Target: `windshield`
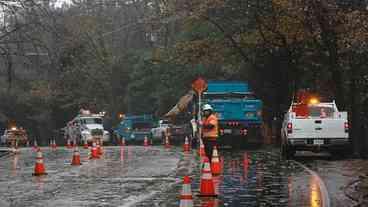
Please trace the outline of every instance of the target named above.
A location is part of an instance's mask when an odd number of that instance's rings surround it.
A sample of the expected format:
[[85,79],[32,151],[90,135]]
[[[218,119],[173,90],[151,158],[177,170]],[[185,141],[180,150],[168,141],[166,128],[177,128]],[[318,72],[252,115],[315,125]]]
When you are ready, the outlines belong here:
[[333,117],[334,109],[332,107],[318,106],[309,106],[309,116],[312,117],[318,117],[322,118]]
[[231,93],[227,93],[225,94],[205,94],[204,98],[210,100],[214,100],[219,99],[217,100],[230,99],[234,100],[251,99],[255,99],[255,96],[252,94],[245,94]]
[[83,118],[82,120],[81,118],[81,122],[83,125],[94,124],[102,124],[102,119],[100,118]]
[[150,130],[152,128],[152,124],[150,123],[134,123],[132,126],[133,130]]

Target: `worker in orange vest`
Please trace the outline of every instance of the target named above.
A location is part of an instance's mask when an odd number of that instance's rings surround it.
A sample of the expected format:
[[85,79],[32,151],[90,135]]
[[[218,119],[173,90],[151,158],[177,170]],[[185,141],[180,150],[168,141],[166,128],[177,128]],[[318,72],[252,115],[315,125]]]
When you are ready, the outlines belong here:
[[206,103],[203,107],[203,112],[202,129],[203,141],[205,148],[205,152],[210,161],[212,160],[212,156],[213,146],[217,146],[218,130],[218,119],[214,113],[213,115],[213,109],[211,105],[207,104]]

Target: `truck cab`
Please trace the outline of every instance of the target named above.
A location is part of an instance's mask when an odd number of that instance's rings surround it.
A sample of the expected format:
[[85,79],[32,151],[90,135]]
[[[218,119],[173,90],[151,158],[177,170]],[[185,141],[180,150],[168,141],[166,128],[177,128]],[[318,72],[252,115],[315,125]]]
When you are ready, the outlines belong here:
[[204,104],[209,104],[214,108],[214,112],[216,113],[219,120],[219,127],[220,143],[228,143],[234,145],[248,143],[260,143],[263,141],[260,136],[260,127],[262,124],[262,101],[256,98],[254,93],[250,89],[248,83],[244,82],[230,81],[209,81],[207,89],[203,94]]
[[154,123],[152,115],[142,115],[140,116],[126,116],[119,124],[115,129],[114,132],[117,137],[121,139],[123,138],[127,141],[143,141],[145,137],[150,138],[152,138],[151,130],[153,127]]

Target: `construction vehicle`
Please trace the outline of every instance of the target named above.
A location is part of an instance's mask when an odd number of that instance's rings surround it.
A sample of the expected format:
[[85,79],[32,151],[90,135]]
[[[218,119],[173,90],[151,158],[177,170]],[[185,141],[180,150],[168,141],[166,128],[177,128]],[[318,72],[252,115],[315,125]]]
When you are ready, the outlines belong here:
[[74,118],[70,121],[64,129],[64,135],[65,139],[73,141],[73,142],[82,144],[86,141],[90,143],[95,140],[100,140],[104,142],[110,142],[110,133],[104,129],[103,124],[103,119],[104,113],[95,114],[91,113],[87,110],[81,110],[80,114],[79,114]]
[[20,146],[22,145],[24,146],[26,145],[28,141],[28,137],[26,131],[21,127],[12,126],[5,130],[3,135],[1,137],[1,144],[4,145],[12,147],[16,146],[16,144]]
[[281,130],[281,152],[283,156],[288,159],[293,157],[298,150],[318,152],[323,151],[329,151],[333,154],[337,153],[341,154],[347,152],[350,144],[349,133],[348,114],[344,111],[339,111],[336,105],[335,101],[329,102],[319,102],[320,98],[307,92],[303,91],[298,93],[296,100],[292,102],[290,107],[286,114],[285,114]]
[[248,82],[232,81],[208,81],[207,89],[203,94],[203,103],[200,105],[210,104],[213,108],[219,120],[219,134],[220,136],[218,141],[220,145],[243,146],[250,144],[260,144],[264,141],[261,134],[262,116],[262,101],[256,98],[254,93],[250,89]]

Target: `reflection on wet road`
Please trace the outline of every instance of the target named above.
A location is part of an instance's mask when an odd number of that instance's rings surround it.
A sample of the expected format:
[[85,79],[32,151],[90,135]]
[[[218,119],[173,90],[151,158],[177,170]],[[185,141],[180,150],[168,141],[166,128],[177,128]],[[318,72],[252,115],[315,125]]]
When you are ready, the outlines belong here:
[[[214,181],[218,187],[219,197],[215,199],[203,199],[199,197],[195,197],[194,202],[195,206],[234,206],[232,207],[241,206],[254,207],[258,206],[293,207],[322,207],[321,196],[318,181],[301,167],[290,162],[281,161],[277,153],[261,151],[239,151],[235,152],[225,151],[220,152],[224,165],[223,175],[214,178]],[[139,206],[178,206],[178,194],[181,186],[177,185],[174,190],[168,191],[153,199],[144,202]],[[193,177],[193,182],[192,187],[195,195],[198,195],[200,177],[198,165]]]
[[200,177],[200,161],[195,152],[185,156],[179,148],[165,149],[161,147],[151,147],[147,148],[130,146],[125,148],[115,147],[106,148],[106,153],[102,160],[88,160],[87,156],[88,150],[81,151],[83,165],[78,167],[70,166],[71,150],[60,148],[55,152],[48,149],[44,150],[46,169],[49,175],[42,177],[31,177],[34,164],[35,153],[30,150],[23,150],[20,155],[3,158],[0,163],[0,201],[1,206],[158,206],[178,206],[182,177],[189,174],[192,178],[192,188],[195,206],[239,206],[256,207],[260,206],[291,207],[322,207],[321,190],[319,180],[297,164],[280,160],[277,152],[264,150],[254,151],[220,151],[221,161],[223,172],[220,176],[213,177],[219,197],[215,199],[198,198]]

